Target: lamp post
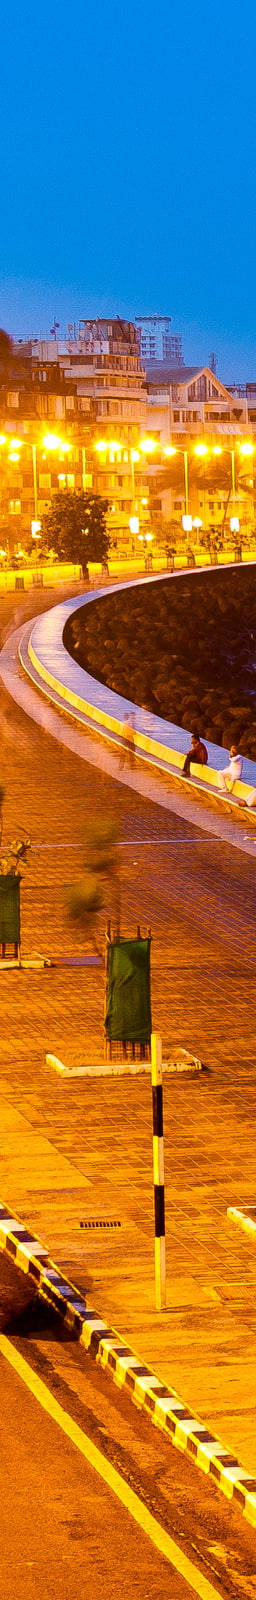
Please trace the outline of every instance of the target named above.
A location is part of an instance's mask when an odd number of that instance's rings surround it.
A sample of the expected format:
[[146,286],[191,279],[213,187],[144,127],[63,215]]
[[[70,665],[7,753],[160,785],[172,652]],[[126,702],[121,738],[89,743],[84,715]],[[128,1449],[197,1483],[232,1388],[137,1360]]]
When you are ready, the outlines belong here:
[[138,539],[143,545],[145,557],[145,567],[148,571],[152,566],[152,555],[149,547],[151,543],[153,538],[153,534],[149,533],[138,533]]
[[182,445],[166,445],[163,449],[163,453],[166,456],[182,456],[182,461],[184,461],[184,492],[184,499],[186,499],[186,517],[189,517],[189,450],[182,450]]

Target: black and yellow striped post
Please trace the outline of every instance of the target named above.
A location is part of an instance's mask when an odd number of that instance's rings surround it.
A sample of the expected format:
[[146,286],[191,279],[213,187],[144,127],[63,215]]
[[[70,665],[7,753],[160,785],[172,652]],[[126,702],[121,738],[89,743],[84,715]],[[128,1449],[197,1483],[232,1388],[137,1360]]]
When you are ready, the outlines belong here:
[[153,1163],[154,1197],[155,1239],[155,1273],[156,1309],[161,1310],[166,1304],[166,1265],[165,1242],[165,1203],[164,1180],[164,1151],[163,1128],[163,1098],[162,1075],[162,1049],[161,1038],[156,1034],[152,1034],[151,1039],[152,1098],[153,1118]]

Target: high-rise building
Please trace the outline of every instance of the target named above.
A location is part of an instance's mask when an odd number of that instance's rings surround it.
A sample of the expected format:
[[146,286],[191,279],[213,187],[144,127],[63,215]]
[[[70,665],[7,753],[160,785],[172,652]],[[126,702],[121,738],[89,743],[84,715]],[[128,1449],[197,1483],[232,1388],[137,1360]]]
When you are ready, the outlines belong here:
[[153,316],[134,317],[138,337],[141,360],[145,363],[153,361],[166,361],[176,367],[183,365],[182,343],[181,336],[171,332],[171,318],[157,315]]

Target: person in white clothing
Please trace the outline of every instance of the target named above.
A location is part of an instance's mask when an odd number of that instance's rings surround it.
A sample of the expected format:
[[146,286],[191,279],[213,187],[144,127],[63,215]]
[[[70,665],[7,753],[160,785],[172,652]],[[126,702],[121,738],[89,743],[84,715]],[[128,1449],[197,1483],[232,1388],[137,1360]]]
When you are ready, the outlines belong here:
[[238,802],[240,808],[245,809],[250,809],[256,806],[256,788],[253,788],[249,793],[246,799]]
[[237,746],[232,745],[230,751],[230,759],[229,766],[219,772],[218,779],[219,787],[224,791],[232,792],[234,787],[235,782],[241,778],[243,765],[243,759],[238,751]]

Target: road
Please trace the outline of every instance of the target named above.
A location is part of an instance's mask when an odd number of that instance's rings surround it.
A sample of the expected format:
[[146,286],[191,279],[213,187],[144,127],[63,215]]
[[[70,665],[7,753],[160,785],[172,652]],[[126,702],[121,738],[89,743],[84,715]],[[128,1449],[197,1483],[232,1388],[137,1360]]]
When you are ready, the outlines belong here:
[[[0,1333],[1,1433],[0,1474],[1,1512],[1,1600],[42,1600],[76,1600],[97,1600],[101,1588],[106,1600],[134,1600],[191,1600],[192,1595],[204,1600],[251,1600],[256,1594],[256,1533],[245,1524],[240,1513],[226,1502],[210,1480],[204,1477],[133,1407],[125,1393],[116,1392],[112,1382],[80,1348],[45,1304],[33,1294],[16,1267],[0,1256]],[[96,1467],[86,1458],[96,1451]],[[115,1472],[115,1493],[109,1480]]]

